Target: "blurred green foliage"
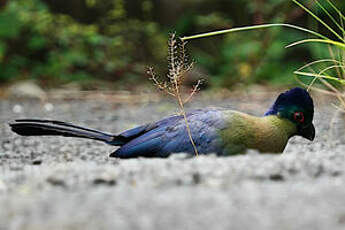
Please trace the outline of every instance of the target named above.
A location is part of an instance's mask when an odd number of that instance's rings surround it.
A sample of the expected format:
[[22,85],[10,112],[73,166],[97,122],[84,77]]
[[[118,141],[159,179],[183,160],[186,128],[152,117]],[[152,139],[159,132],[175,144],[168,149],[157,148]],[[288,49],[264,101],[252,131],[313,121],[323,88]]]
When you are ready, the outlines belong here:
[[[143,75],[145,57],[150,57],[152,61],[164,58],[165,50],[160,48],[165,46],[165,35],[159,31],[156,23],[148,21],[142,21],[135,19],[126,19],[126,12],[123,5],[125,1],[113,1],[106,15],[94,23],[84,23],[68,14],[62,13],[55,13],[45,2],[38,0],[19,0],[15,1],[8,1],[0,13],[0,81],[6,81],[18,78],[33,78],[38,79],[48,84],[60,82],[67,82],[73,80],[87,80],[91,78],[96,78],[108,80],[115,80],[132,74]],[[84,3],[91,7],[96,7],[97,2],[88,0]]]
[[[289,1],[277,0],[230,0],[178,0],[174,1],[144,0],[75,0],[70,2],[54,0],[0,0],[0,82],[4,83],[15,80],[33,78],[47,86],[78,80],[85,82],[99,80],[109,82],[114,85],[126,87],[135,86],[142,82],[147,82],[145,72],[147,66],[154,66],[160,73],[166,71],[166,44],[169,32],[176,31],[179,36],[239,26],[266,23],[284,22],[301,25],[310,28],[315,26],[305,12]],[[285,84],[293,81],[292,71],[319,55],[328,55],[327,46],[303,46],[287,49],[283,46],[307,36],[300,32],[284,28],[273,29],[238,33],[200,40],[190,41],[188,45],[190,56],[197,62],[196,78],[206,77],[209,85],[215,86],[230,87],[237,83],[272,83]],[[344,9],[345,2],[335,2],[340,9]],[[308,5],[313,6],[309,0]]]

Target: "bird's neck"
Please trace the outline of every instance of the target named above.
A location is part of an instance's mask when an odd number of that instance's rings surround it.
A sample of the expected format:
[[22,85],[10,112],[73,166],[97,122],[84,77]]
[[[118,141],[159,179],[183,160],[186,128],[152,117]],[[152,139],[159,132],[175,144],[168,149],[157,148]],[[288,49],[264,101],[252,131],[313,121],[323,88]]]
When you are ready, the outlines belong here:
[[297,131],[296,125],[292,122],[286,119],[280,117],[276,115],[269,115],[264,117],[254,118],[255,122],[252,128],[254,129],[256,134],[254,139],[255,145],[259,146],[259,150],[262,152],[282,152],[287,144],[289,138],[295,135]]
[[279,117],[280,116],[274,115],[270,115],[268,116],[260,117],[262,124],[266,126],[270,126],[277,127],[279,130],[280,131],[285,133],[288,137],[289,138],[296,134],[297,133],[297,129],[295,124],[287,119]]
[[290,121],[279,117],[275,115],[270,115],[262,117],[258,117],[239,112],[231,111],[228,112],[229,120],[229,125],[226,129],[222,130],[221,135],[223,136],[225,147],[231,155],[233,150],[244,149],[256,149],[262,152],[279,153],[283,151],[290,137],[296,134],[297,130],[296,125]]

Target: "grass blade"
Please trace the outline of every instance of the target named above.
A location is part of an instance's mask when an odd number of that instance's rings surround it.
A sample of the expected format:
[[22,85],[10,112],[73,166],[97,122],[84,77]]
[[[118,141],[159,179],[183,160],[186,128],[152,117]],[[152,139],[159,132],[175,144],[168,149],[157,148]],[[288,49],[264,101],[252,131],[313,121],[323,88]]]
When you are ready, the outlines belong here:
[[[319,75],[321,75],[325,72],[331,69],[338,68],[336,69],[340,68],[344,68],[345,66],[343,65],[331,65],[333,66],[329,66],[325,68],[319,72]],[[341,80],[343,80],[342,78]]]
[[311,11],[298,1],[296,0],[291,0],[295,3],[309,14],[320,23],[325,27],[337,37],[342,41],[345,42],[345,39],[332,29],[330,26],[317,16]]
[[286,46],[286,48],[290,48],[290,47],[305,43],[313,42],[316,43],[324,43],[337,46],[339,48],[345,49],[345,43],[343,43],[327,39],[303,39],[305,40],[301,40],[293,43]]
[[297,71],[300,71],[315,64],[329,62],[333,62],[337,64],[341,64],[342,63],[334,59],[320,59],[322,60],[317,60],[306,64],[298,69]]
[[345,17],[337,7],[329,0],[327,0],[328,4],[336,11],[343,20],[345,20]]
[[277,27],[286,27],[291,28],[305,32],[309,33],[315,36],[320,38],[329,40],[327,37],[319,33],[305,28],[290,24],[279,23],[275,24],[265,24],[249,26],[238,27],[234,28],[216,31],[203,33],[195,35],[187,36],[180,38],[184,41],[188,40],[200,38],[204,38],[212,36],[220,35],[233,32],[246,31],[251,30],[268,28]]
[[320,1],[316,1],[316,3],[318,6],[319,7],[323,10],[323,12],[327,14],[327,15],[333,22],[342,32],[344,34],[345,34],[345,30],[343,28],[336,20],[327,10],[327,9],[324,8],[321,3],[318,2]]
[[297,71],[295,71],[294,74],[298,75],[311,77],[320,78],[331,80],[333,80],[341,84],[345,85],[345,80],[338,78],[330,76],[324,75],[313,73]]

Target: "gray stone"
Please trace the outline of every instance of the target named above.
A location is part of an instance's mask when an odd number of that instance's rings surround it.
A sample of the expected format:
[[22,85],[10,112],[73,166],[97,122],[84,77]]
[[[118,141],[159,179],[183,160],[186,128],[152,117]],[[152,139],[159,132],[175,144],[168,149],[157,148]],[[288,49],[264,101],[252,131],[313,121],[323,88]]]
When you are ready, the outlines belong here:
[[23,82],[18,82],[9,87],[7,91],[7,96],[11,98],[31,99],[35,99],[44,100],[46,99],[46,92],[35,83],[31,81],[21,81]]

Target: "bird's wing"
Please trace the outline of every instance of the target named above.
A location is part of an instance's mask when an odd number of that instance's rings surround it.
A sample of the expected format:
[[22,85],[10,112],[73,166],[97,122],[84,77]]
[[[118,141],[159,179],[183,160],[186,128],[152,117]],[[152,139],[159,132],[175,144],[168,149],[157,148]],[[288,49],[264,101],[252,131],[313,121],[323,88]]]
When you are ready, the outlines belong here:
[[150,123],[130,129],[123,132],[115,136],[113,140],[113,141],[109,143],[116,146],[122,146],[135,139],[143,135],[152,130],[156,130],[165,126],[173,123],[178,120],[180,120],[180,116],[172,116],[163,119],[157,122]]
[[[194,151],[190,141],[183,116],[179,115],[175,115],[164,119],[152,124],[139,127],[125,132],[119,135],[127,138],[128,142],[123,144],[121,148],[120,148],[110,155],[112,156],[126,158],[141,156],[150,157],[164,157],[176,152],[185,152],[193,154]],[[226,122],[222,110],[218,109],[202,109],[200,110],[195,110],[187,114],[188,121],[193,139],[198,149],[199,153],[203,154],[204,153],[217,152],[220,147],[220,143],[219,130],[226,128]]]

